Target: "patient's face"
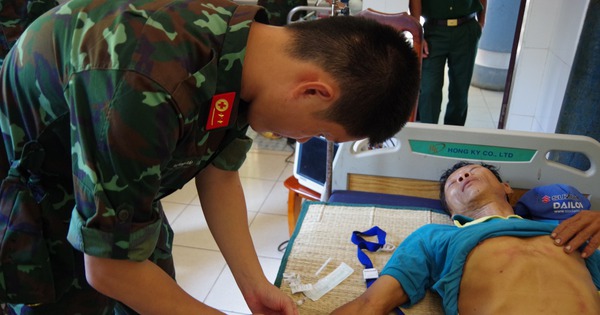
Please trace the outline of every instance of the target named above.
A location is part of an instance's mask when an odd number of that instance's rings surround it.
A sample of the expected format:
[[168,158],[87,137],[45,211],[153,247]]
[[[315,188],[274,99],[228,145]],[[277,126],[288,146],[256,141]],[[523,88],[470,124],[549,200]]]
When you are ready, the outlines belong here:
[[451,214],[462,214],[469,215],[469,211],[479,208],[487,203],[497,200],[505,200],[506,197],[508,185],[500,182],[490,170],[480,165],[472,164],[458,169],[449,176],[445,186],[445,195],[447,204]]

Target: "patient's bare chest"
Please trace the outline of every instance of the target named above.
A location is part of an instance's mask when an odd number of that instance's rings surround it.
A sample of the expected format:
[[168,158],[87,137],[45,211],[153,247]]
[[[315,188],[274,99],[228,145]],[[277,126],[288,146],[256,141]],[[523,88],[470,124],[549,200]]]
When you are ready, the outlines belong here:
[[[549,236],[541,236],[526,238],[503,236],[483,241],[471,251],[464,266],[459,295],[459,309],[466,310],[479,310],[474,314],[521,313],[538,314],[537,310],[547,310],[551,305],[555,310],[570,311],[576,310],[580,314],[591,314],[600,309],[600,299],[584,261],[578,253],[566,254],[561,247],[554,245]],[[527,298],[528,304],[515,304],[514,300],[522,300]],[[475,301],[489,301],[485,305]]]

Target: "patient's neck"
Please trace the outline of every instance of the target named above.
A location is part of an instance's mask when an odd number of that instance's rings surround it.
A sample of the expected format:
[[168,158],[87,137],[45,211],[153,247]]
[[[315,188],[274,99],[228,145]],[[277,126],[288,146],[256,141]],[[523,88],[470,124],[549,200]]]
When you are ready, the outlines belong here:
[[515,214],[513,209],[511,205],[507,202],[491,202],[489,203],[483,204],[468,208],[461,211],[455,212],[452,214],[458,214],[466,216],[472,218],[476,219],[488,216],[499,216],[506,217]]

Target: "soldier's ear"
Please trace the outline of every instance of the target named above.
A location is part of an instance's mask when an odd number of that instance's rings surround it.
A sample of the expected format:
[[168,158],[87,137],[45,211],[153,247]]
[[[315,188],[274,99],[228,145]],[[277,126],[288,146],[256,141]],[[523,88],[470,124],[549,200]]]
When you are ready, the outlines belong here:
[[311,81],[309,82],[303,82],[297,85],[294,94],[295,97],[304,98],[312,98],[316,97],[323,101],[329,102],[333,99],[335,94],[333,88],[328,84],[322,81]]

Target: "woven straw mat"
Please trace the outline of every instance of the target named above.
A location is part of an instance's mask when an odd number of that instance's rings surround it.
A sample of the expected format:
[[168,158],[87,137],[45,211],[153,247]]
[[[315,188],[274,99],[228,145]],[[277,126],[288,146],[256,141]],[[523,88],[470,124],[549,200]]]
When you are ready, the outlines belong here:
[[[305,215],[301,225],[296,227],[295,235],[290,242],[278,276],[281,281],[283,273],[300,275],[301,284],[314,284],[321,278],[329,274],[343,262],[353,268],[354,272],[340,284],[316,301],[312,301],[301,293],[292,294],[288,282],[284,279],[280,285],[281,289],[296,301],[303,300],[298,307],[300,314],[307,315],[328,314],[336,308],[358,297],[366,288],[362,275],[363,265],[357,260],[357,247],[351,241],[352,231],[365,231],[376,225],[387,232],[386,243],[398,246],[406,237],[420,226],[430,223],[452,224],[447,215],[423,209],[414,210],[371,206],[316,203],[307,202],[304,206]],[[425,298],[411,308],[402,309],[406,315],[421,315],[443,314],[440,297],[432,292],[428,292]],[[391,252],[380,251],[373,253],[365,251],[379,272],[391,256]],[[314,275],[330,257],[331,259],[319,273]],[[377,241],[375,236],[366,240]]]

